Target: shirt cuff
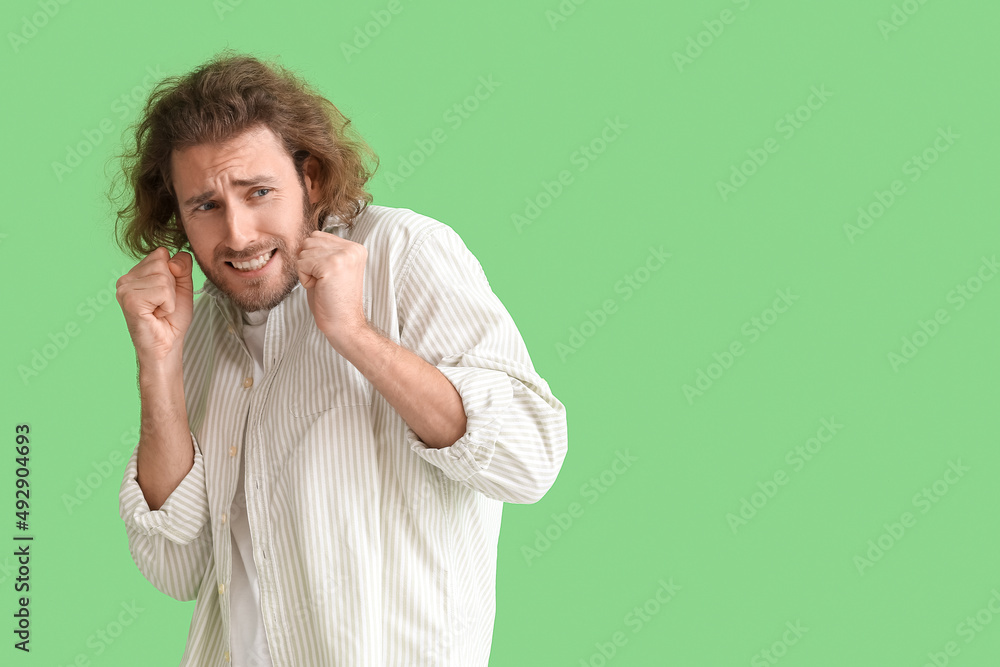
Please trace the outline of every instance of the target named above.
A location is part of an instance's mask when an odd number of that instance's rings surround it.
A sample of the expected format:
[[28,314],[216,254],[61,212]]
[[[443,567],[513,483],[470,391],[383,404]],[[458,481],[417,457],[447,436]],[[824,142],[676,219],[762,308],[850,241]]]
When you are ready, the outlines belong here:
[[433,448],[422,442],[414,431],[407,426],[406,437],[412,451],[441,470],[451,479],[461,482],[488,467],[493,456],[497,439],[501,430],[503,416],[513,402],[513,391],[510,375],[501,371],[472,367],[445,367],[437,366],[438,370],[444,374],[456,389],[461,397],[467,420],[467,432],[452,445],[441,448]]
[[128,462],[120,491],[120,515],[127,525],[145,536],[161,535],[174,542],[182,545],[190,543],[199,535],[209,517],[209,510],[206,491],[204,462],[196,438],[191,434],[194,451],[194,460],[192,468],[157,510],[150,510],[137,481],[137,447]]

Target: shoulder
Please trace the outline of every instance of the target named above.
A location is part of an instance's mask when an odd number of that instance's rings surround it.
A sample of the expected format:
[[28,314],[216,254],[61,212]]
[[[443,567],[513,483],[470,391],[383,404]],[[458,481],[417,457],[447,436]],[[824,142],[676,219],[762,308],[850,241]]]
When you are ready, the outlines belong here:
[[369,262],[388,265],[392,274],[401,279],[405,277],[415,257],[422,255],[435,254],[453,255],[470,253],[458,233],[450,226],[438,220],[408,209],[369,205],[355,220],[351,228],[343,233],[346,238],[366,246],[369,254]]
[[446,230],[455,233],[451,227],[435,219],[406,208],[396,208],[383,206],[369,205],[356,217],[348,235],[349,239],[374,249],[384,246],[404,252],[419,245],[431,234]]

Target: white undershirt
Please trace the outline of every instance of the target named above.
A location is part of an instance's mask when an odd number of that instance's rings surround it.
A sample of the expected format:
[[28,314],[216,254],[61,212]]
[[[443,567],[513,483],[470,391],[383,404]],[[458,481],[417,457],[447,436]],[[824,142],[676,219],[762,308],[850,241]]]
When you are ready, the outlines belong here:
[[[230,585],[231,615],[231,655],[233,667],[272,667],[261,609],[257,571],[254,561],[251,534],[246,512],[244,451],[246,446],[246,434],[240,456],[240,468],[237,488],[230,511],[230,522],[232,537],[232,573]],[[263,377],[263,349],[268,309],[244,314],[243,338],[254,361],[254,384],[258,386]]]

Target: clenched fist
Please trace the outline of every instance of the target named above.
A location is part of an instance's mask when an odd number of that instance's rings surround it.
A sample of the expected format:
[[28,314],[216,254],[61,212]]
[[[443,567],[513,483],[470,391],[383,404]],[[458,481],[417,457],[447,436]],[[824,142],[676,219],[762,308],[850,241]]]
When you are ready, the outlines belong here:
[[348,339],[361,328],[365,327],[367,322],[362,303],[364,271],[367,258],[367,249],[363,245],[326,232],[313,231],[301,244],[297,260],[297,268],[300,282],[307,291],[308,304],[318,327],[335,347]]
[[179,252],[172,257],[166,248],[160,247],[148,255],[117,281],[117,296],[140,364],[160,362],[171,358],[180,361],[183,339],[192,318],[193,303],[192,258],[187,252]]

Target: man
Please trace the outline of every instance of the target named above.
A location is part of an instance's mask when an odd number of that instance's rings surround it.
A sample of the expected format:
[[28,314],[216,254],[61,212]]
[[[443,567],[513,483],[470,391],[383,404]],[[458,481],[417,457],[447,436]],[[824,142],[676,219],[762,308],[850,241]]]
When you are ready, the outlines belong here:
[[[366,190],[368,148],[348,132],[349,121],[293,74],[250,58],[225,54],[183,77],[169,78],[157,86],[135,128],[135,148],[125,155],[126,205],[119,212],[119,243],[142,260],[118,281],[118,298],[136,351],[141,405],[141,436],[121,486],[120,509],[135,564],[155,587],[178,600],[197,599],[182,665],[370,666],[395,665],[487,666],[495,612],[496,551],[503,502],[535,503],[554,482],[566,453],[566,411],[534,369],[514,322],[491,290],[478,262],[451,227],[408,210],[373,206]],[[191,254],[208,279],[200,297],[194,298]]]

